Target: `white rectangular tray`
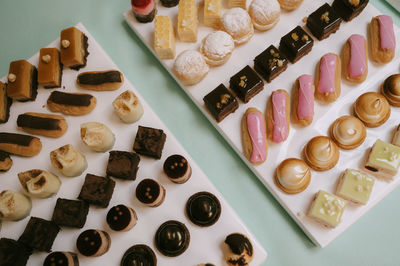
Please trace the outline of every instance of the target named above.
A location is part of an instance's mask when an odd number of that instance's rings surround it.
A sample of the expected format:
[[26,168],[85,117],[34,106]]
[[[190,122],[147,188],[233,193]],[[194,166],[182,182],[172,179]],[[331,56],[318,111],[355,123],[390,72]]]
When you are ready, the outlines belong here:
[[[67,68],[63,69],[62,91],[90,93],[97,98],[97,107],[88,115],[75,117],[71,116],[66,117],[69,127],[65,135],[56,139],[40,137],[43,147],[39,155],[31,158],[12,156],[14,164],[10,171],[0,176],[0,190],[8,189],[23,192],[16,173],[36,168],[47,170],[59,174],[51,165],[49,158],[49,152],[65,144],[71,144],[86,155],[88,162],[88,169],[79,177],[70,178],[59,176],[63,183],[57,195],[47,199],[32,199],[33,208],[30,215],[50,220],[57,198],[77,199],[87,172],[104,177],[109,153],[96,153],[85,147],[80,139],[80,123],[92,121],[102,122],[107,125],[117,137],[113,150],[132,151],[133,144],[138,125],[163,129],[167,136],[161,159],[157,160],[142,156],[140,163],[136,181],[124,181],[116,178],[116,187],[108,208],[98,208],[91,206],[84,229],[76,229],[62,228],[53,245],[53,251],[76,251],[75,242],[80,232],[90,228],[104,230],[110,234],[112,242],[110,250],[100,257],[89,258],[79,255],[80,265],[119,265],[123,253],[132,245],[142,243],[149,245],[155,251],[159,265],[195,265],[208,262],[218,265],[225,265],[221,248],[221,244],[227,235],[233,232],[241,232],[251,239],[256,252],[252,265],[259,265],[266,260],[267,253],[245,226],[237,215],[201,170],[149,106],[125,76],[125,82],[119,90],[106,92],[85,91],[76,88],[75,80],[78,72]],[[174,258],[167,257],[158,252],[153,243],[154,235],[159,225],[170,219],[179,220],[187,226],[191,235],[190,245],[182,255]],[[222,206],[222,213],[217,223],[210,227],[202,228],[191,223],[185,215],[184,210],[186,200],[193,194],[200,191],[208,191],[217,196]],[[123,124],[114,112],[111,103],[118,95],[129,88],[139,97],[144,109],[144,116],[135,124]],[[24,133],[16,128],[16,119],[19,114],[29,111],[36,112],[49,112],[45,106],[48,97],[52,90],[39,87],[37,99],[33,102],[14,102],[11,108],[11,115],[8,123],[0,125],[0,131]],[[166,188],[166,198],[162,205],[156,208],[147,207],[140,203],[134,195],[136,185],[144,178],[152,178],[157,180]],[[127,232],[116,232],[109,229],[105,220],[108,209],[118,204],[125,204],[133,207],[138,217],[138,222],[134,228]],[[162,167],[165,159],[171,154],[180,154],[187,158],[192,168],[192,177],[184,184],[173,184],[163,173]],[[89,54],[87,66],[79,72],[112,69],[119,69],[81,23],[76,26],[89,37]],[[16,239],[21,235],[30,217],[28,217],[18,222],[3,221],[0,237]],[[42,265],[47,253],[40,252],[30,256],[29,265]],[[28,60],[37,66],[39,55],[36,54]],[[59,47],[59,38],[49,45],[49,47]]]
[[[247,64],[253,67],[253,59],[271,44],[278,47],[280,38],[298,25],[304,26],[303,19],[323,4],[326,0],[305,0],[299,8],[291,13],[282,11],[279,23],[271,30],[264,32],[256,31],[254,37],[247,43],[235,48],[231,57],[227,63],[221,66],[211,68],[207,76],[197,85],[184,87],[172,73],[172,67],[174,60],[159,60],[193,101],[249,167],[315,244],[321,247],[325,247],[396,187],[400,184],[399,177],[389,183],[378,180],[367,205],[359,207],[348,206],[343,216],[341,225],[334,229],[328,229],[313,221],[304,214],[314,194],[321,189],[333,193],[340,173],[347,168],[361,168],[362,160],[367,150],[375,141],[378,137],[389,142],[394,126],[399,123],[400,110],[393,108],[391,118],[383,125],[374,129],[369,129],[365,142],[355,150],[349,151],[342,150],[339,162],[335,168],[325,172],[312,172],[312,180],[308,188],[300,194],[290,195],[284,193],[274,185],[274,170],[279,163],[286,158],[293,157],[300,157],[303,146],[315,135],[327,135],[329,127],[334,120],[340,116],[352,113],[352,104],[359,95],[366,91],[377,91],[380,84],[389,74],[397,72],[399,67],[399,30],[395,25],[395,34],[397,38],[397,45],[396,56],[391,63],[384,65],[378,65],[369,60],[369,71],[367,80],[358,86],[343,80],[341,95],[337,101],[329,105],[315,104],[315,113],[313,123],[304,129],[291,127],[288,139],[280,144],[269,142],[267,161],[261,165],[255,166],[249,163],[242,153],[242,148],[240,132],[240,123],[242,116],[247,108],[254,107],[262,111],[266,110],[266,102],[272,91],[278,89],[285,89],[290,93],[294,81],[302,74],[314,74],[316,65],[323,54],[330,52],[340,54],[341,48],[350,35],[356,33],[367,36],[367,27],[372,17],[380,14],[376,8],[369,4],[361,14],[350,22],[341,24],[340,29],[326,40],[321,41],[315,40],[313,49],[310,53],[295,64],[289,64],[288,69],[270,83],[266,83],[264,90],[246,104],[240,103],[239,109],[218,124],[204,106],[203,97],[221,83],[229,87],[229,79]],[[136,21],[130,10],[124,13],[126,21],[155,56],[152,43],[153,37],[153,23],[142,24]],[[177,54],[186,49],[198,49],[201,39],[213,30],[204,26],[200,20],[198,43],[182,43],[177,39]],[[169,15],[176,26],[177,8],[166,8],[157,3],[158,15]],[[199,0],[199,12],[202,13],[202,1]]]
[[386,0],[389,4],[393,6],[396,10],[400,12],[400,0]]

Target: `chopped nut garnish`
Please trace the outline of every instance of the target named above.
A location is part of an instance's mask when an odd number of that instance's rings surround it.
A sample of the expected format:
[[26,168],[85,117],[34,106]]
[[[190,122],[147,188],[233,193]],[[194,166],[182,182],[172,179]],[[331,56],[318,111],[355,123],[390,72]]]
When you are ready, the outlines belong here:
[[329,23],[330,19],[329,18],[329,12],[328,11],[322,14],[320,20],[321,18],[321,21],[328,23]]
[[245,83],[246,84],[244,80],[241,80],[238,85],[241,87],[245,87]]
[[279,53],[275,53],[274,52],[273,57],[277,57],[275,58],[279,57]]
[[61,43],[62,47],[65,49],[69,47],[70,45],[70,41],[68,40],[62,40]]
[[349,3],[354,6],[358,6],[360,4],[360,0],[349,0]]
[[291,34],[291,38],[296,41],[297,41],[299,37],[298,38],[297,32],[296,34],[295,32]]
[[48,63],[50,62],[51,58],[51,56],[47,54],[47,55],[42,56],[42,58],[41,58],[43,62]]
[[231,96],[228,94],[224,94],[222,95],[221,96],[221,102],[220,100],[221,104],[227,104]]
[[248,78],[246,76],[242,76],[241,75],[240,80],[244,80]]
[[303,23],[306,23],[307,21],[307,17],[304,17],[302,20]]
[[223,106],[220,105],[222,104],[218,102],[217,104],[216,102],[216,106],[218,110],[219,109]]
[[306,42],[307,40],[308,42],[309,38],[308,36],[304,34],[302,37],[302,41]]
[[8,81],[10,82],[14,82],[16,79],[16,75],[11,73],[8,75]]
[[273,55],[274,55],[275,51],[272,49],[270,49],[270,54]]
[[283,60],[277,60],[277,63],[278,67],[282,67],[283,65]]

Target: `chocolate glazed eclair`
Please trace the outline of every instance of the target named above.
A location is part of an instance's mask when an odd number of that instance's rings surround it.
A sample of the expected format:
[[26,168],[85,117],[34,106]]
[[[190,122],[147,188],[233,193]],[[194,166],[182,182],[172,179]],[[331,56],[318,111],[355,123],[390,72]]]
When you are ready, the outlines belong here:
[[41,150],[42,144],[39,138],[28,135],[18,134],[16,133],[0,132],[0,150],[4,151],[8,153],[23,156],[29,157],[37,155]]
[[78,75],[77,79],[77,83],[79,87],[86,89],[98,91],[109,91],[116,90],[121,87],[124,82],[124,78],[122,73],[116,70],[109,70],[105,71],[98,71],[84,72]]
[[17,125],[27,132],[32,134],[45,136],[57,138],[62,136],[66,131],[68,127],[67,123],[64,117],[57,115],[29,112],[19,115],[17,119]]
[[97,99],[93,96],[89,94],[77,93],[66,93],[58,91],[53,91],[49,97],[47,101],[47,105],[50,111],[55,112],[60,112],[66,115],[76,115],[74,116],[84,115],[90,113],[95,107],[97,103]]

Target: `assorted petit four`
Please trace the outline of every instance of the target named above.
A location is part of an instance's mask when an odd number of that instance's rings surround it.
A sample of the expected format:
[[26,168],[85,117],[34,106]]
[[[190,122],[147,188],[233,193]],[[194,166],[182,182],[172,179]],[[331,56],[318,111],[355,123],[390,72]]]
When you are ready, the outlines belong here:
[[237,110],[239,106],[239,104],[235,96],[222,84],[221,84],[209,93],[203,98],[205,105],[209,111],[216,120],[218,122],[220,122],[226,117]]
[[111,91],[119,89],[123,85],[124,81],[123,75],[120,71],[116,70],[107,70],[105,71],[96,71],[84,72],[80,73],[77,77],[77,85],[81,88],[97,91]]
[[312,123],[314,114],[314,92],[315,90],[313,76],[305,74],[299,77],[295,82],[293,86],[292,93],[292,110],[291,115],[292,113],[291,119],[293,123],[302,126],[306,126]]
[[86,35],[75,27],[71,27],[61,31],[60,42],[60,51],[61,63],[65,66],[70,68],[74,70],[78,70],[81,68],[85,67],[87,62],[87,58],[89,54],[88,49],[88,39]]
[[4,266],[23,266],[27,265],[27,262],[29,258],[32,253],[32,250],[20,242],[12,239],[6,238],[1,238],[0,241],[0,260]]
[[22,219],[29,215],[32,207],[32,204],[30,198],[20,193],[9,190],[3,190],[0,194],[0,220],[6,220],[17,221]]
[[254,69],[269,83],[276,77],[280,74],[287,69],[288,61],[285,55],[278,50],[275,46],[271,45],[266,49],[262,53],[255,57],[254,62]]
[[251,98],[252,98],[260,92],[261,92],[264,87],[264,83],[261,78],[257,75],[255,71],[247,65],[242,69],[230,78],[229,85],[231,89],[237,96],[240,99],[245,103],[249,102]]
[[288,158],[281,162],[277,168],[275,174],[275,181],[279,188],[285,192],[291,194],[296,194],[301,192],[305,190],[308,186],[311,180],[311,171],[307,164],[302,160],[295,158]]
[[40,152],[42,148],[42,144],[39,138],[28,135],[20,134],[16,133],[0,132],[0,150],[8,153],[27,157],[31,157],[36,155]]
[[225,260],[228,265],[233,266],[244,265],[249,265],[252,260],[254,256],[253,246],[249,239],[245,235],[238,233],[232,233],[226,237],[224,242]]
[[400,125],[398,125],[395,130],[393,135],[392,142],[391,142],[393,145],[400,146]]
[[350,21],[361,13],[363,9],[367,6],[369,0],[334,0],[332,6],[341,17],[346,21]]
[[18,60],[10,63],[9,73],[7,77],[8,78],[7,91],[7,96],[14,100],[21,101],[35,101],[37,94],[37,68],[25,60]]
[[91,174],[86,174],[85,180],[80,192],[78,199],[85,200],[87,203],[103,208],[109,207],[108,206],[113,194],[115,185],[115,181],[110,178],[106,177],[99,176]]
[[180,0],[178,6],[177,34],[178,34],[180,41],[185,42],[197,42],[198,24],[198,11],[197,6],[195,0]]
[[290,62],[295,63],[310,52],[314,44],[314,40],[304,31],[302,27],[298,26],[281,38],[279,46],[279,50],[286,55]]
[[30,170],[18,173],[18,178],[24,191],[30,195],[30,196],[42,198],[47,198],[52,196],[56,194],[61,186],[61,182],[59,178],[51,173],[43,170],[37,169]]
[[266,117],[267,127],[267,135],[269,139],[276,143],[282,142],[286,140],[289,134],[290,126],[289,128],[290,112],[290,103],[289,94],[284,90],[277,90],[272,92],[272,93],[268,100],[267,105]]
[[88,229],[81,233],[77,239],[76,246],[80,254],[89,257],[97,257],[102,255],[106,253],[109,249],[111,245],[111,239],[108,233],[104,231],[100,230],[92,229]]
[[396,38],[394,33],[393,22],[392,18],[387,15],[378,15],[380,16],[373,17],[370,24],[370,37],[371,53],[371,57],[374,61],[382,63],[388,63],[394,58],[396,46]]
[[207,64],[215,66],[223,64],[227,62],[231,55],[235,46],[233,39],[230,35],[223,31],[215,31],[205,36],[201,43],[200,51],[204,58]]
[[166,191],[164,187],[155,180],[151,179],[144,179],[137,185],[136,190],[136,198],[142,203],[150,207],[156,207],[160,206],[163,202],[165,198],[166,194]]
[[136,224],[138,219],[137,218],[136,212],[131,208],[127,206],[121,204],[111,208],[108,212],[106,217],[106,221],[110,228],[115,231],[127,231],[134,227]]
[[347,201],[337,196],[327,192],[321,190],[316,193],[311,202],[307,215],[314,220],[319,223],[329,228],[333,228],[339,225],[345,208],[347,204]]
[[89,94],[79,93],[67,93],[59,91],[53,91],[50,95],[47,101],[47,106],[51,112],[60,112],[66,115],[72,115],[76,116],[83,115],[90,113],[95,107],[97,103],[97,101],[95,97]]
[[89,210],[89,204],[84,201],[80,200],[72,200],[68,199],[58,198],[53,212],[52,219],[53,222],[60,226],[72,227],[77,228],[81,228],[85,225],[87,217]]
[[241,123],[241,131],[243,150],[244,155],[251,163],[256,165],[261,164],[267,159],[268,145],[267,137],[266,132],[266,124],[264,115],[260,111],[255,108],[248,108],[243,116]]
[[0,150],[0,172],[5,172],[9,170],[12,167],[13,163],[13,162],[9,154],[10,153],[5,152]]
[[351,116],[346,115],[341,117],[340,117],[333,122],[330,128],[330,135],[333,141],[341,148],[347,150],[355,149],[363,143],[366,137],[366,130],[365,126],[357,117]]
[[42,113],[27,112],[29,113],[20,114],[17,119],[17,126],[21,128],[28,133],[36,135],[41,135],[43,136],[57,138],[62,136],[67,131],[68,125],[64,117],[57,115]]
[[321,57],[316,69],[316,85],[315,98],[323,102],[329,103],[333,102],[340,96],[341,90],[341,61],[339,56],[335,54],[331,53],[327,53]]
[[115,112],[122,122],[127,123],[133,123],[139,120],[142,116],[144,111],[139,99],[138,98],[132,91],[128,90],[126,90],[126,91],[122,93],[114,100],[112,104]]
[[120,265],[123,266],[142,265],[151,266],[156,266],[157,264],[157,258],[154,252],[149,246],[143,244],[139,244],[131,247],[127,250],[126,251],[123,256]]
[[181,255],[188,248],[190,241],[190,234],[186,226],[182,223],[174,220],[170,220],[163,223],[158,229],[155,235],[155,245],[159,252],[164,255],[170,257],[175,257]]
[[43,263],[43,266],[53,266],[57,265],[62,266],[79,266],[79,262],[78,257],[76,253],[70,252],[57,251],[49,254],[45,259]]
[[226,10],[221,19],[222,26],[225,31],[232,36],[233,40],[234,40],[235,44],[242,44],[248,41],[253,37],[254,33],[254,29],[253,24],[249,15],[245,9],[237,7]]
[[80,129],[80,135],[83,143],[92,150],[98,152],[104,152],[111,149],[114,145],[115,141],[115,136],[111,130],[105,125],[101,123],[97,122],[89,122],[81,124]]
[[157,55],[161,59],[171,59],[175,58],[175,36],[173,27],[171,19],[167,16],[156,16],[154,24],[154,49]]
[[346,169],[344,173],[340,177],[336,190],[336,194],[341,197],[352,202],[357,204],[361,204],[365,205],[368,201],[374,185],[375,179],[360,171],[352,169]]
[[19,238],[18,241],[22,243],[28,247],[34,250],[39,251],[50,252],[54,241],[56,237],[60,230],[60,228],[58,225],[51,221],[36,217],[31,217],[22,234]]
[[162,150],[163,150],[166,139],[166,135],[162,129],[157,129],[143,126],[139,126],[137,132],[134,143],[133,149],[136,153],[154,158],[155,159],[160,159],[162,154]]
[[220,0],[204,0],[204,3],[203,24],[210,27],[217,28],[219,27],[221,23],[221,19],[222,1]]
[[181,155],[177,154],[168,157],[165,161],[163,165],[163,170],[166,175],[172,182],[180,184],[184,183],[190,179],[192,172],[191,167],[189,163],[186,159],[186,158]]
[[343,66],[346,79],[353,82],[359,83],[363,82],[366,78],[368,73],[368,63],[367,46],[367,42],[365,38],[361,35],[357,34],[352,34],[348,39],[344,46],[343,51]]
[[5,123],[8,121],[10,113],[10,107],[12,103],[12,99],[7,96],[7,84],[4,83],[0,81],[0,125],[1,123]]
[[62,66],[60,57],[60,53],[57,48],[41,48],[40,51],[38,69],[38,84],[43,86],[45,88],[57,88],[61,87],[62,75]]
[[199,226],[204,227],[211,226],[217,222],[221,214],[221,206],[219,201],[216,196],[208,192],[199,192],[191,196],[186,203],[186,213],[191,222]]
[[179,1],[180,0],[161,0],[161,4],[165,7],[173,7],[177,5],[178,5]]
[[390,106],[388,102],[385,97],[378,93],[374,92],[367,92],[358,97],[354,105],[354,112],[357,117],[368,127],[377,127],[385,123],[389,118],[391,113]]
[[338,161],[340,156],[338,147],[329,137],[323,136],[318,136],[313,138],[308,142],[304,148],[304,158],[306,163],[313,169],[317,171],[324,171],[328,170],[332,168],[336,165]]
[[79,176],[82,172],[86,170],[87,166],[87,162],[85,156],[75,149],[71,144],[68,144],[50,152],[50,159],[53,166],[55,168],[61,173],[65,176],[72,177]]
[[327,38],[338,30],[342,21],[341,17],[335,11],[329,4],[325,3],[320,7],[308,16],[307,19],[306,25],[311,32],[318,40],[322,40]]
[[157,12],[156,6],[154,0],[131,0],[132,12],[138,22],[143,23],[147,23],[153,21],[154,18]]
[[140,158],[136,153],[124,151],[118,151],[114,150],[109,152],[109,157],[106,172],[108,177],[112,177],[127,180],[135,180],[139,166]]
[[275,26],[279,22],[280,18],[280,6],[278,0],[252,0],[252,1],[249,7],[249,14],[252,20],[254,26],[257,30],[262,31],[268,30]]
[[394,74],[386,78],[381,87],[381,91],[382,95],[384,95],[389,103],[391,105],[395,107],[400,107],[400,74]]
[[375,142],[369,153],[366,161],[364,165],[364,169],[370,173],[378,177],[390,180],[394,178],[397,173],[400,166],[400,147],[383,141],[379,139]]
[[198,83],[208,74],[209,68],[202,54],[194,50],[186,50],[178,55],[173,65],[173,70],[178,79],[183,83],[181,84],[189,86],[193,85]]

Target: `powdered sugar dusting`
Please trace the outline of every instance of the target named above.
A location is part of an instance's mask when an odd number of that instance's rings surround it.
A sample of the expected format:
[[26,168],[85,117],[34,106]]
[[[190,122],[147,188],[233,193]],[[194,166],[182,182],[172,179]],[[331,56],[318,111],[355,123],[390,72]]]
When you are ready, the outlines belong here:
[[207,35],[203,40],[201,48],[202,53],[206,56],[212,59],[221,59],[232,52],[234,48],[234,42],[231,36],[225,32],[221,31],[216,31]]
[[276,0],[253,0],[251,3],[249,10],[250,15],[251,15],[256,22],[260,24],[269,24],[274,22],[280,15],[280,6],[278,1]]
[[209,69],[209,68],[204,59],[202,55],[198,52],[194,50],[186,50],[179,54],[174,63],[173,67],[177,74],[185,76],[189,78],[193,76],[193,77],[199,74],[200,73],[207,73]]
[[239,34],[244,31],[246,32],[251,30],[251,20],[249,15],[244,9],[240,8],[232,8],[225,12],[221,19],[225,30],[232,36],[238,35]]

